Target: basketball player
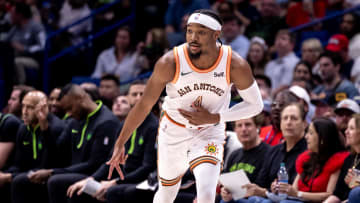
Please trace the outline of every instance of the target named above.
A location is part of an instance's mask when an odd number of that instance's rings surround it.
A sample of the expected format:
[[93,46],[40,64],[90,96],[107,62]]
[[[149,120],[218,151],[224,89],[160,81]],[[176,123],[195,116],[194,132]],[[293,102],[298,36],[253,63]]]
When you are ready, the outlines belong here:
[[[217,182],[219,177],[223,153],[223,147],[225,136],[225,122],[248,118],[258,114],[262,111],[263,105],[259,89],[252,75],[251,70],[247,62],[236,53],[231,51],[230,47],[222,45],[216,42],[220,36],[222,23],[218,15],[210,10],[197,10],[189,18],[187,23],[186,38],[187,43],[176,47],[159,59],[155,66],[154,71],[147,84],[142,100],[138,102],[128,115],[123,128],[116,143],[112,157],[108,164],[110,165],[109,176],[115,167],[121,177],[123,175],[118,164],[124,164],[126,157],[124,153],[124,145],[134,130],[139,126],[158,99],[162,91],[166,87],[167,95],[164,100],[162,117],[159,124],[158,143],[158,164],[159,188],[154,198],[154,203],[173,203],[180,186],[181,177],[189,167],[193,172],[196,179],[197,197],[197,203],[209,203],[214,202]],[[230,97],[230,91],[233,83],[244,100],[229,109]]]

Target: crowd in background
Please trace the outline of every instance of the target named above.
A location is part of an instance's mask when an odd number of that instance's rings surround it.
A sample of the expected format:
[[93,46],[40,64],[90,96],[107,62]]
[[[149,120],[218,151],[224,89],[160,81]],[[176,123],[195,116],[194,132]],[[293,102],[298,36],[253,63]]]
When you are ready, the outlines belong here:
[[[271,202],[271,193],[282,192],[293,198],[281,202],[340,202],[347,199],[351,202],[360,202],[360,188],[351,181],[356,169],[360,169],[360,93],[360,50],[359,9],[339,17],[309,26],[293,33],[292,28],[358,5],[356,0],[208,0],[136,1],[124,0],[106,10],[54,37],[49,42],[45,39],[53,32],[89,15],[92,11],[114,1],[108,0],[16,0],[10,1],[0,0],[0,81],[0,85],[8,103],[0,115],[0,202],[7,202],[151,202],[155,191],[136,188],[143,180],[156,189],[157,182],[156,165],[156,144],[157,126],[162,116],[161,107],[164,93],[146,119],[134,132],[126,145],[127,161],[123,168],[126,177],[123,181],[115,174],[108,179],[106,161],[110,158],[113,146],[128,113],[141,97],[146,86],[146,80],[133,80],[142,74],[151,72],[157,60],[172,48],[185,42],[186,23],[190,13],[198,9],[205,8],[216,10],[223,21],[221,43],[230,46],[249,63],[260,89],[264,104],[263,112],[258,116],[227,124],[223,173],[243,169],[251,183],[244,186],[247,197],[236,201],[229,190],[219,184],[217,202]],[[47,95],[42,89],[44,51],[47,43],[52,43],[46,54],[55,54],[69,46],[76,45],[103,28],[126,17],[134,10],[136,15],[135,20],[84,45],[51,63],[49,77],[51,92]],[[190,171],[184,175],[176,202],[196,202],[196,191],[193,177]],[[101,184],[100,190],[92,196],[83,193],[84,188],[88,180],[98,180]],[[277,175],[281,162],[285,164],[289,177],[288,184],[277,182]],[[78,85],[70,83],[73,76],[79,75],[89,77]],[[232,96],[232,104],[242,101],[234,89]]]

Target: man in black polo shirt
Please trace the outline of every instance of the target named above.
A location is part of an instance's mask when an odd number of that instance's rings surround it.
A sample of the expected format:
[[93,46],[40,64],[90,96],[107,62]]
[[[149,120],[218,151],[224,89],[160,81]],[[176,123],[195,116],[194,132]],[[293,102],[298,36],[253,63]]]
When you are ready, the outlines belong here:
[[[34,186],[25,190],[20,193],[16,192],[12,192],[13,199],[16,196],[20,196],[24,197],[34,195],[38,189],[45,186],[41,184],[31,184],[31,177],[29,171],[44,168],[58,167],[59,161],[58,163],[59,154],[55,144],[65,126],[64,122],[53,115],[48,113],[47,98],[43,92],[37,91],[32,91],[26,94],[22,102],[22,116],[24,123],[19,126],[16,138],[14,163],[6,171],[1,172],[0,181],[6,185],[1,190],[2,192],[7,191],[7,194],[1,194],[2,199],[1,202],[10,195],[10,182],[12,191],[19,186],[30,184]],[[39,202],[43,201],[42,197],[38,197]]]
[[[262,141],[257,132],[260,127],[261,123],[261,119],[258,117],[252,117],[252,118],[235,121],[234,125],[234,129],[242,146],[243,147],[232,152],[228,160],[227,166],[224,170],[224,172],[232,172],[238,170],[244,170],[249,179],[253,183],[258,183],[254,181],[258,175],[260,170],[263,166],[264,163],[267,158],[267,155],[271,148],[270,146]],[[225,188],[221,188],[221,193],[223,200],[226,202],[231,201],[232,197],[231,193]]]
[[266,192],[270,187],[272,182],[277,178],[277,174],[279,170],[281,162],[284,162],[288,173],[289,179],[288,181],[291,185],[297,175],[295,165],[298,155],[305,151],[307,149],[307,145],[306,141],[304,137],[305,133],[306,121],[305,119],[306,115],[303,108],[300,104],[296,104],[292,103],[284,108],[281,114],[281,129],[283,133],[284,142],[275,146],[271,149],[261,170],[255,181],[258,185],[253,183],[245,185],[247,192],[246,196],[257,196],[266,197]]
[[19,127],[22,123],[20,119],[11,114],[4,114],[0,113],[0,170],[6,170],[12,163],[13,159],[13,150],[15,146],[16,139],[16,135]]

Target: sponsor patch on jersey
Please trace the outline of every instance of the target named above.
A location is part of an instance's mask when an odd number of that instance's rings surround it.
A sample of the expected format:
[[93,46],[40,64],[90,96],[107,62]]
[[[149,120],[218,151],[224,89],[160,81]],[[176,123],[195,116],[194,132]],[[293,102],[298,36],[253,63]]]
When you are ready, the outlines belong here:
[[206,154],[211,155],[217,155],[218,153],[218,149],[217,145],[212,142],[213,143],[209,143],[206,147],[205,145],[205,150]]

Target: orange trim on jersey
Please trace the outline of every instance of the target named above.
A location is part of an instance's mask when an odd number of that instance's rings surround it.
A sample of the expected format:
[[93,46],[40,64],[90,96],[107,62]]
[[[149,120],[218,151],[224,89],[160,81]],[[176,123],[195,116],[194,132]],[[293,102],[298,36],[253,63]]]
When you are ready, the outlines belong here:
[[187,62],[191,68],[192,69],[196,72],[201,73],[206,73],[210,72],[216,68],[220,62],[223,54],[223,48],[221,45],[220,49],[220,52],[217,59],[213,65],[209,68],[205,69],[200,69],[198,68],[194,65],[193,64],[190,59],[188,54],[187,47],[189,46],[185,45],[187,46],[183,46],[184,54]]
[[163,186],[171,186],[175,185],[181,180],[182,176],[179,176],[173,179],[169,180],[159,177],[160,181]]
[[214,165],[215,165],[220,161],[216,158],[211,156],[202,156],[200,157],[199,157],[193,160],[189,163],[190,165],[190,170],[192,171],[194,168],[202,163],[210,163]]
[[166,116],[168,120],[174,124],[184,128],[186,128],[186,126],[173,120],[166,112],[167,111],[164,111],[164,115]]
[[228,46],[228,53],[226,67],[226,79],[228,84],[230,84],[231,80],[230,82],[230,70],[231,62],[232,54],[232,50],[230,46]]
[[176,83],[179,77],[180,71],[180,63],[178,54],[178,50],[177,47],[174,47],[173,51],[176,65],[176,70],[173,80],[172,79],[171,83]]

